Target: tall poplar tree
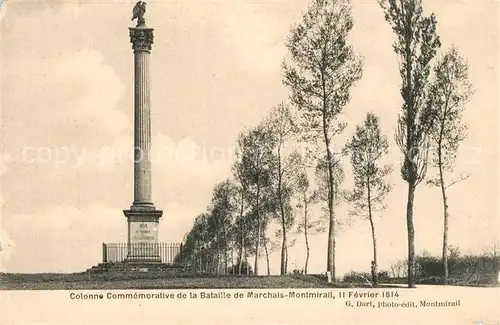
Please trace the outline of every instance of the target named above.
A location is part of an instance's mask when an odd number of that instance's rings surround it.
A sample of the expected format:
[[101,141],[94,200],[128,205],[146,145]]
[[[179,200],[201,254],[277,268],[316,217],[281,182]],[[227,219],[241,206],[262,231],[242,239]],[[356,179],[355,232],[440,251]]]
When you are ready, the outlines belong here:
[[438,186],[441,190],[444,220],[442,254],[444,272],[443,277],[443,284],[448,284],[448,239],[449,211],[447,193],[446,189],[469,176],[464,175],[452,180],[446,179],[445,173],[453,171],[456,155],[460,144],[466,137],[467,126],[462,121],[464,108],[464,104],[468,101],[473,92],[468,76],[468,64],[460,55],[456,47],[452,47],[437,63],[434,70],[435,77],[430,89],[428,103],[436,118],[432,132],[432,161],[438,172],[438,178],[429,180],[432,185]]
[[275,145],[274,152],[276,161],[274,170],[272,174],[273,178],[275,205],[277,212],[278,221],[281,229],[279,233],[282,240],[281,251],[280,274],[285,276],[287,272],[288,244],[288,233],[295,221],[295,215],[293,212],[291,201],[296,185],[296,175],[301,165],[301,156],[296,152],[286,154],[286,144],[296,135],[297,129],[290,107],[284,104],[281,104],[272,109],[267,121],[268,126],[275,139]]
[[374,217],[375,214],[385,208],[383,202],[391,190],[392,187],[385,178],[392,170],[391,166],[382,162],[388,153],[388,144],[387,137],[382,134],[379,124],[379,119],[372,113],[368,113],[363,124],[358,126],[351,140],[346,144],[346,148],[350,155],[350,160],[353,172],[354,180],[354,189],[348,192],[347,199],[352,205],[351,215],[366,217],[369,221],[371,230],[373,247],[372,274],[372,280],[374,285],[378,284],[377,273],[377,244]]
[[395,137],[398,146],[404,156],[401,168],[401,176],[408,185],[406,215],[408,239],[408,287],[415,287],[415,235],[413,210],[414,206],[415,190],[425,177],[428,163],[429,134],[433,121],[433,117],[426,105],[426,91],[429,84],[428,80],[431,68],[431,63],[440,45],[440,39],[436,32],[437,21],[433,13],[429,16],[424,15],[421,0],[379,0],[385,14],[385,19],[391,26],[396,38],[393,48],[399,60],[400,75],[402,80],[401,93],[403,101],[402,109],[398,117]]
[[291,92],[290,100],[297,108],[300,114],[301,126],[301,132],[305,140],[314,145],[320,144],[321,152],[317,156],[325,158],[328,210],[329,221],[326,268],[335,280],[335,259],[336,219],[334,211],[337,192],[334,176],[337,161],[334,149],[334,137],[343,131],[346,124],[339,120],[343,109],[350,99],[350,92],[354,84],[362,77],[362,66],[361,61],[347,41],[348,36],[354,24],[349,1],[345,0],[334,0],[332,1],[317,1],[310,5],[301,22],[293,28],[286,44],[290,54],[291,62],[283,64],[283,83]]

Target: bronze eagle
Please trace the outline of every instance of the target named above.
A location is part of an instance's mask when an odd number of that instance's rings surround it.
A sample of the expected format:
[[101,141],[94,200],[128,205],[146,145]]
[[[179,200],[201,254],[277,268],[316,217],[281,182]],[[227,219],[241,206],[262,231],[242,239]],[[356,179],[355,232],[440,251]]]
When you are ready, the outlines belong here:
[[146,9],[146,2],[144,1],[138,1],[133,9],[133,15],[131,20],[137,19],[138,20],[137,23],[138,26],[143,24],[145,23],[144,16]]

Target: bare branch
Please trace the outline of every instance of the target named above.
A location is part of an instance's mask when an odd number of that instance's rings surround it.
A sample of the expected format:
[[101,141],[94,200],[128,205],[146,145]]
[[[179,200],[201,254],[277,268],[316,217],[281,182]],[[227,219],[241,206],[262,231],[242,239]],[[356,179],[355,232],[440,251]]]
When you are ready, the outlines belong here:
[[451,186],[456,184],[469,178],[470,177],[470,173],[465,173],[467,174],[463,174],[457,179],[456,179],[449,184],[444,187],[447,188],[451,187]]

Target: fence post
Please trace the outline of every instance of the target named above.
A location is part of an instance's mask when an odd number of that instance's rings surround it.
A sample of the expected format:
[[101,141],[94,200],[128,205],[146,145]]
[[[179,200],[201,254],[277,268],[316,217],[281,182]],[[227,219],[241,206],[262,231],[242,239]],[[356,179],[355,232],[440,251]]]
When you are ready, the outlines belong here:
[[107,261],[107,248],[105,243],[102,243],[102,253],[103,263],[106,263]]

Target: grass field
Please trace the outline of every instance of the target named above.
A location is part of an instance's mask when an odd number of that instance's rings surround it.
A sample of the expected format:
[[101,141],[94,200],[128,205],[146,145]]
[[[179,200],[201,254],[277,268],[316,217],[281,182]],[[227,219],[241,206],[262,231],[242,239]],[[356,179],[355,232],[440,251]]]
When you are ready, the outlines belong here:
[[[70,274],[62,274],[46,273],[44,274],[0,274],[0,289],[7,290],[59,290],[82,289],[173,289],[188,288],[192,289],[205,288],[324,288],[332,288],[333,286],[327,283],[326,278],[318,276],[308,275],[268,276],[241,276],[231,275],[217,276],[205,274],[199,274],[167,275],[146,273],[126,274],[103,274],[95,275],[82,273]],[[367,287],[369,284],[340,284],[335,287]]]
[[[327,282],[326,276],[316,275],[259,276],[220,275],[191,273],[169,274],[150,272],[132,272],[128,273],[108,272],[99,274],[79,273],[66,274],[50,273],[26,274],[0,273],[0,290],[63,290],[86,289],[193,289],[210,288],[214,289],[233,288],[326,288],[368,288],[372,286],[367,282],[343,282],[332,285]],[[406,288],[405,281],[389,281],[377,287],[381,288]],[[495,287],[499,284],[478,284],[456,283],[460,286]],[[432,286],[441,286],[437,283],[427,283],[424,285],[433,284]]]

